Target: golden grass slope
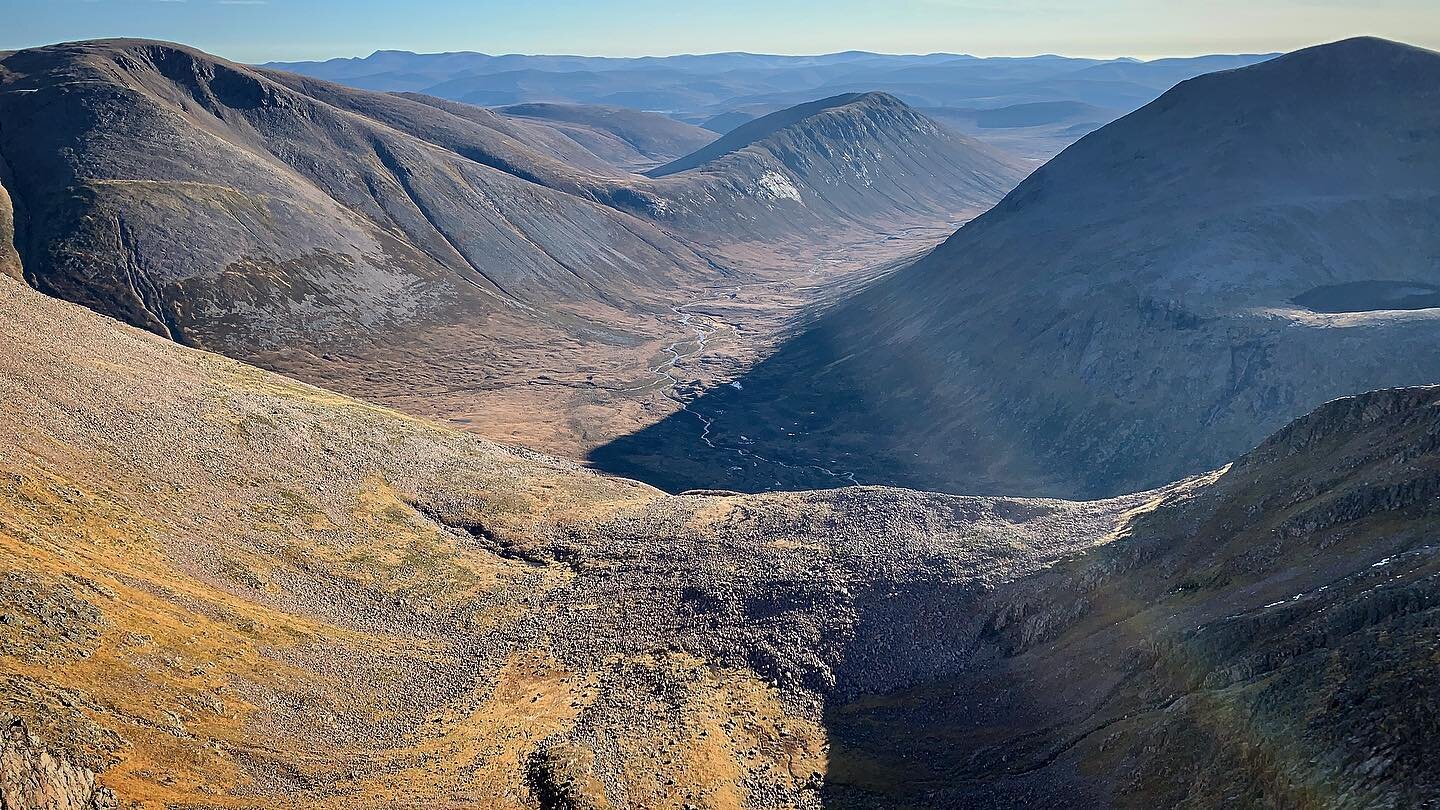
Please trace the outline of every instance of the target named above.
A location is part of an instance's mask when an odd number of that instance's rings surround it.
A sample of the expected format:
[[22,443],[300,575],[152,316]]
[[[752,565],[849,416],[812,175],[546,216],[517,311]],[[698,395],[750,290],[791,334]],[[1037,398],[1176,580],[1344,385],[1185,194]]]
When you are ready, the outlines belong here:
[[102,783],[144,806],[345,806],[345,796],[377,779],[397,789],[396,804],[432,804],[456,786],[440,779],[449,764],[479,791],[518,792],[513,766],[492,778],[476,761],[516,749],[511,735],[538,735],[571,712],[568,700],[526,708],[527,716],[458,728],[466,718],[434,723],[445,735],[414,737],[417,710],[442,716],[457,703],[494,701],[551,677],[544,658],[490,661],[495,672],[458,672],[445,632],[456,625],[503,625],[506,610],[473,611],[475,600],[498,589],[544,589],[549,574],[464,544],[411,507],[439,491],[462,493],[497,532],[527,532],[540,523],[578,520],[657,495],[641,485],[607,479],[398,416],[209,355],[181,350],[67,304],[48,300],[6,281],[0,312],[0,408],[0,611],[0,659],[5,679],[0,704],[54,746],[102,773]]
[[[972,601],[992,587],[1108,538],[1149,495],[1092,504],[967,498],[872,488],[748,497],[666,496],[652,488],[456,432],[165,341],[0,277],[0,716],[86,778],[55,808],[104,808],[112,790],[123,808],[818,807],[830,761],[824,711],[830,690],[889,690],[956,665],[954,644],[928,634],[973,632]],[[25,745],[7,743],[0,760],[0,785],[64,781]],[[914,632],[884,617],[894,597],[927,600]]]
[[[414,506],[463,511],[501,539],[530,537],[639,507],[660,493],[633,482],[603,478],[563,463],[494,445],[277,377],[226,359],[182,349],[5,280],[0,313],[0,613],[0,709],[136,807],[531,807],[526,765],[540,741],[567,726],[606,686],[625,689],[629,669],[680,682],[681,703],[646,734],[611,728],[621,762],[644,763],[621,789],[643,806],[678,806],[684,796],[710,807],[742,807],[751,771],[777,769],[805,780],[818,769],[822,735],[812,723],[786,717],[776,693],[751,675],[714,669],[688,656],[613,660],[610,674],[571,671],[544,650],[547,640],[482,648],[475,638],[498,636],[530,609],[530,598],[570,572],[498,556],[432,521]],[[576,789],[604,807],[608,800],[592,774]],[[765,745],[764,757],[737,755]]]

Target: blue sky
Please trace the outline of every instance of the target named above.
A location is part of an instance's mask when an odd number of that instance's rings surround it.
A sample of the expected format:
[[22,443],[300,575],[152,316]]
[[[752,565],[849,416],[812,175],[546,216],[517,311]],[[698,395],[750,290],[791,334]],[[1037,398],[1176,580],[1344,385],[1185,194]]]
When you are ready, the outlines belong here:
[[889,3],[858,0],[736,0],[701,4],[688,0],[510,0],[419,0],[405,3],[379,0],[0,0],[0,50],[102,36],[132,36],[180,41],[240,61],[324,58],[367,54],[377,49],[633,55],[738,50],[775,53],[816,53],[852,49],[914,53],[941,51],[994,55],[1025,55],[1048,52],[1090,56],[1153,56],[1286,50],[1358,34],[1376,34],[1440,50],[1440,0],[977,0],[901,0]]

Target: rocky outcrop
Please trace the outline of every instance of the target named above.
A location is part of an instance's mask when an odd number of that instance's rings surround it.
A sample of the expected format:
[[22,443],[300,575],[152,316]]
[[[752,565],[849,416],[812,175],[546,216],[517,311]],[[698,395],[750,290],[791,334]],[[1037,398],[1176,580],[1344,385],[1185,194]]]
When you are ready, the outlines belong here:
[[9,167],[0,154],[0,273],[18,279],[22,279],[22,269],[17,244],[18,237],[17,228],[17,216],[14,203],[6,184],[11,183]]
[[115,795],[109,788],[97,785],[95,773],[46,748],[42,741],[29,732],[23,721],[0,713],[0,810],[117,810],[119,804]]
[[[1328,403],[1285,429],[1221,473],[1182,486],[1135,515],[1119,539],[987,593],[975,606],[987,623],[971,646],[971,665],[892,699],[886,717],[927,724],[965,754],[938,769],[909,768],[941,806],[1005,806],[1030,796],[1049,806],[1354,808],[1424,806],[1437,787],[1436,759],[1429,743],[1438,694],[1423,674],[1432,659],[1440,616],[1440,555],[1432,540],[1438,517],[1428,488],[1440,469],[1436,436],[1440,388],[1376,391]],[[899,765],[923,749],[904,747],[896,759],[863,740],[854,702],[835,710],[841,736],[862,751]],[[847,785],[836,790],[837,799],[877,798]]]

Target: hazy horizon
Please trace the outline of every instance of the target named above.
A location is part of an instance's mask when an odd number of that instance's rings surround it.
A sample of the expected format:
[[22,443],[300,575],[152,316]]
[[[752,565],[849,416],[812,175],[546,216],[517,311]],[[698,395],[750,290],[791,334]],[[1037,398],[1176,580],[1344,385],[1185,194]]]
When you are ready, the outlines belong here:
[[1007,5],[963,0],[917,0],[901,7],[879,8],[860,0],[776,2],[745,0],[722,7],[686,8],[651,0],[609,0],[595,3],[549,0],[518,7],[491,1],[430,0],[401,7],[385,0],[8,0],[10,29],[0,42],[0,50],[22,49],[56,42],[114,37],[158,39],[185,43],[239,62],[302,61],[366,56],[380,49],[424,53],[471,52],[498,54],[601,56],[625,58],[737,52],[803,56],[852,51],[902,55],[949,53],[988,57],[1022,57],[1049,54],[1083,58],[1148,60],[1201,55],[1281,52],[1361,35],[1379,36],[1433,49],[1440,48],[1440,16],[1427,1],[1403,0],[1357,3],[1340,0],[1220,1],[1200,9],[1144,0],[1094,0],[1084,5],[1059,6],[1048,0],[1021,0]]

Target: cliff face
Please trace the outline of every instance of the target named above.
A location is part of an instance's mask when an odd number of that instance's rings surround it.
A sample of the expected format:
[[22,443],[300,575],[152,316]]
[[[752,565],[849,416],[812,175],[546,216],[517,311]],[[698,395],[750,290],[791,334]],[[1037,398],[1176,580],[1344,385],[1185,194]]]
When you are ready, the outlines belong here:
[[19,254],[16,248],[17,234],[17,217],[13,201],[6,187],[7,182],[12,182],[9,167],[0,156],[0,273],[16,279],[22,279],[22,269]]
[[115,794],[108,788],[97,786],[95,773],[88,768],[75,764],[46,748],[42,741],[29,732],[24,721],[0,714],[0,774],[0,807],[4,810],[118,810],[119,804]]
[[[1440,615],[1440,548],[1432,542],[1440,511],[1440,388],[1383,390],[1329,403],[1287,427],[1224,470],[1191,483],[1136,514],[1117,539],[997,590],[977,608],[984,618],[973,656],[983,663],[890,696],[880,715],[888,729],[918,723],[922,743],[871,743],[874,719],[861,701],[843,701],[833,710],[835,738],[851,741],[854,780],[835,791],[856,805],[926,794],[943,806],[1005,806],[1028,798],[1047,806],[1356,808],[1420,806],[1440,785],[1431,738],[1437,687],[1424,673],[1433,666]],[[937,738],[964,755],[910,767]],[[895,768],[909,775],[909,784],[868,777]]]

